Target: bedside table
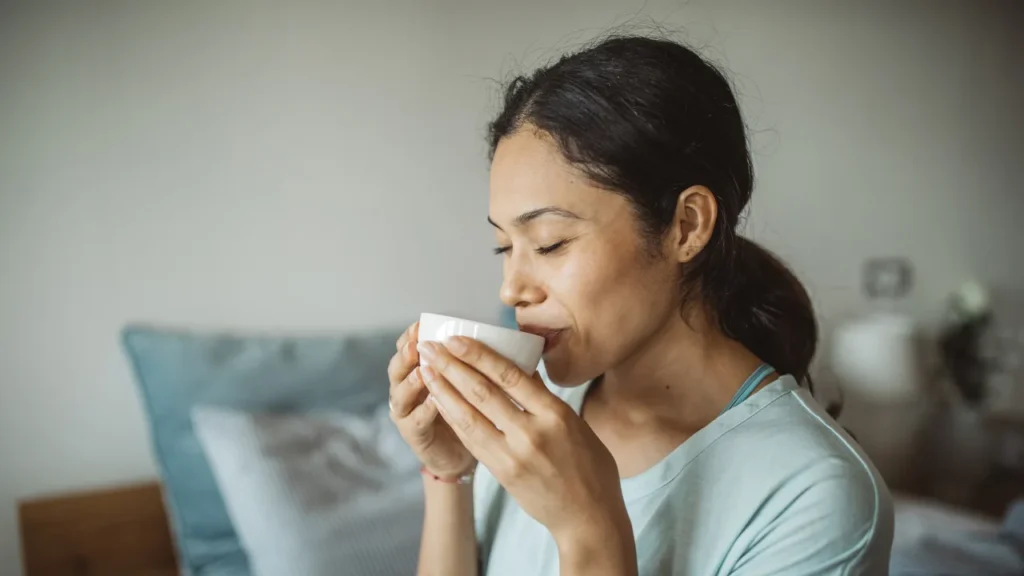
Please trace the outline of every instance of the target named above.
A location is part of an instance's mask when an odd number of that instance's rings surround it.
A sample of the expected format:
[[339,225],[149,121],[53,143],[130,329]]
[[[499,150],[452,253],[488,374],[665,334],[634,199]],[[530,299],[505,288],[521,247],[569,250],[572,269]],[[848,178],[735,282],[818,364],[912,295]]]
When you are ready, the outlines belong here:
[[154,576],[170,576],[178,573],[173,542],[164,508],[160,484],[153,482],[110,489],[96,490],[47,498],[39,498],[21,502],[18,510],[23,552],[24,572],[26,576],[107,576],[113,575]]

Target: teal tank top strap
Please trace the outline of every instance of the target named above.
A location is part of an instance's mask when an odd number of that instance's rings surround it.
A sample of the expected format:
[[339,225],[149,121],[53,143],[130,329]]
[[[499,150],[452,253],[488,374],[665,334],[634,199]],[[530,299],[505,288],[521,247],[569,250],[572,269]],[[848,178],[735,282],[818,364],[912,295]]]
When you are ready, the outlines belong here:
[[770,365],[766,363],[758,367],[746,380],[737,391],[730,402],[723,411],[723,413],[744,402],[763,381],[769,375],[774,372],[774,368]]

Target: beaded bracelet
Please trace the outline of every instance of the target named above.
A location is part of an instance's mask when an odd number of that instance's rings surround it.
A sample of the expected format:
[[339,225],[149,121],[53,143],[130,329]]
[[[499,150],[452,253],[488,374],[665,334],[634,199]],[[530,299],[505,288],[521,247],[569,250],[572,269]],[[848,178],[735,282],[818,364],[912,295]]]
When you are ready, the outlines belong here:
[[421,473],[426,476],[432,479],[443,483],[465,485],[472,484],[474,476],[473,471],[454,478],[446,478],[438,476],[429,471],[426,467],[421,467]]

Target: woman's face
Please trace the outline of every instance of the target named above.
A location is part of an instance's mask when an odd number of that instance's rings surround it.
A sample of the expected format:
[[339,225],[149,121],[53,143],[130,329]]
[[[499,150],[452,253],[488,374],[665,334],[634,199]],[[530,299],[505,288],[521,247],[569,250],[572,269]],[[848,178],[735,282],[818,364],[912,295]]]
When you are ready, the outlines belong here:
[[546,336],[545,365],[551,381],[568,386],[581,384],[624,362],[654,336],[678,312],[678,263],[673,258],[652,252],[640,234],[637,218],[629,202],[622,196],[596,187],[565,161],[548,135],[526,127],[499,141],[491,168],[489,217],[495,229],[498,251],[504,259],[501,298],[505,304],[515,307],[517,320],[523,330]]

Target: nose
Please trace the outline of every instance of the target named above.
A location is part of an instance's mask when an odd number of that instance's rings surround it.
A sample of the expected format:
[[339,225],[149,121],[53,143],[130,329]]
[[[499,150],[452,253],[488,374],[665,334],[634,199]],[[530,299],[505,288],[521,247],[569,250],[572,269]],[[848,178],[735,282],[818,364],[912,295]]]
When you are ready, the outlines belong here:
[[500,298],[506,306],[517,308],[525,307],[542,303],[546,297],[543,288],[525,264],[518,262],[514,256],[506,259],[503,269],[503,280],[500,290]]

